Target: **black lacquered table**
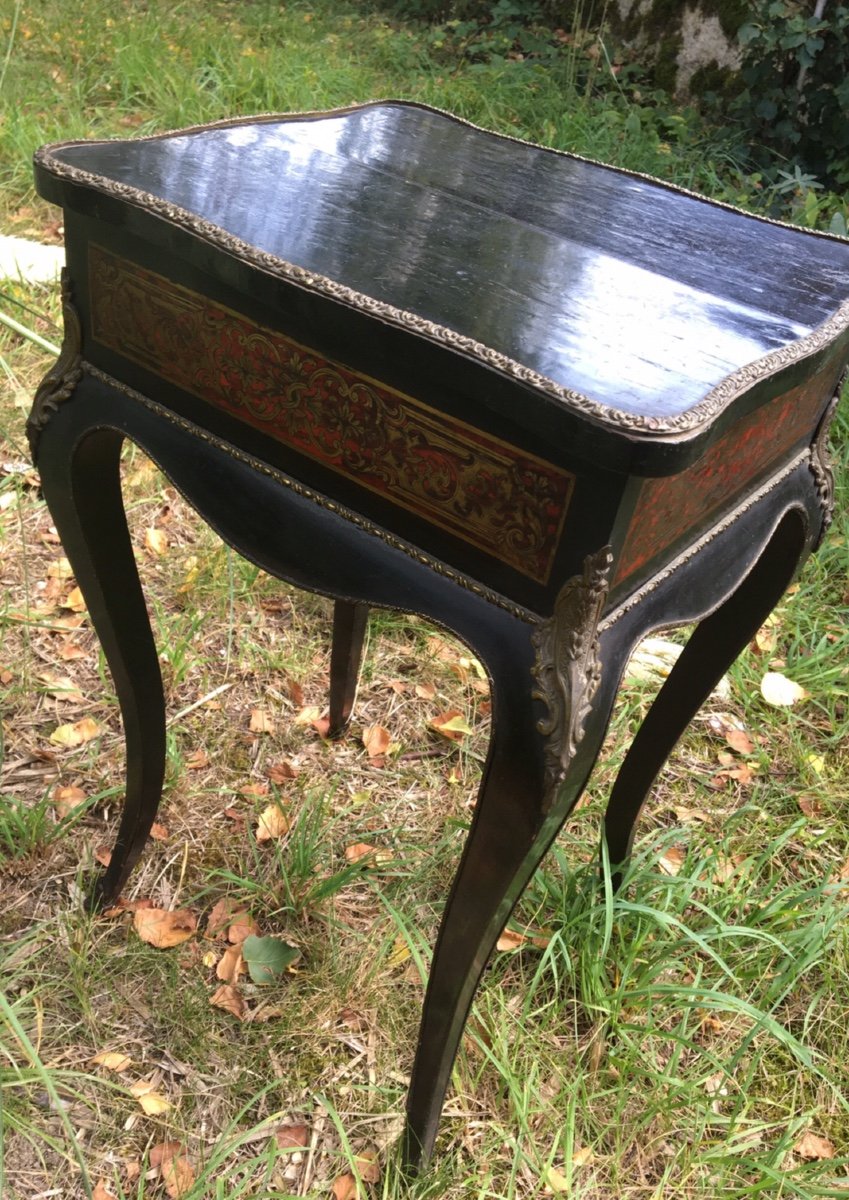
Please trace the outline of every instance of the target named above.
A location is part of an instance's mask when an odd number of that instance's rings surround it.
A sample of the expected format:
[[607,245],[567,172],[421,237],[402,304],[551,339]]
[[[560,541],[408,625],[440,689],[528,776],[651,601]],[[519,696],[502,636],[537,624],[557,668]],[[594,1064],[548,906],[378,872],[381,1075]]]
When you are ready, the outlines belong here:
[[113,673],[124,720],[127,756],[126,801],[112,861],[96,885],[95,903],[116,895],[141,852],[163,790],[165,712],[158,662],[125,520],[118,477],[122,439],[137,442],[226,541],[271,574],[335,598],[330,705],[331,732],[341,734],[350,715],[368,605],[423,614],[456,632],[485,664],[492,682],[493,732],[475,813],[434,952],[408,1101],[405,1159],[413,1166],[430,1154],[456,1048],[481,971],[516,900],[584,788],[604,737],[621,674],[636,641],[658,626],[698,623],[629,750],[609,799],[605,833],[618,884],[643,800],[671,748],[713,686],[761,624],[829,523],[833,495],[825,438],[849,352],[849,242],[752,217],[649,179],[482,131],[424,106],[389,101],[329,113],[239,120],[133,141],[65,143],[37,153],[39,193],[63,207],[66,238],[65,339],[60,359],[37,393],[28,429],[44,492]]

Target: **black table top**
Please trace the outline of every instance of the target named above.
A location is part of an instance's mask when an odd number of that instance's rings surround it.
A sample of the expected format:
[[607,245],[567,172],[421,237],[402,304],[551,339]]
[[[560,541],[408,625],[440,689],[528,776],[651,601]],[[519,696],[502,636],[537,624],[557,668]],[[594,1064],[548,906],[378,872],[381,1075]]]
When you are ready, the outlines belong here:
[[849,327],[849,242],[754,218],[652,180],[479,130],[437,111],[399,102],[383,102],[330,114],[255,118],[129,141],[69,143],[41,152],[40,166],[53,175],[85,173],[93,187],[118,184],[131,203],[153,196],[218,228],[251,247],[470,339],[604,406],[643,418],[669,418],[689,411],[733,372],[805,338],[823,322]]

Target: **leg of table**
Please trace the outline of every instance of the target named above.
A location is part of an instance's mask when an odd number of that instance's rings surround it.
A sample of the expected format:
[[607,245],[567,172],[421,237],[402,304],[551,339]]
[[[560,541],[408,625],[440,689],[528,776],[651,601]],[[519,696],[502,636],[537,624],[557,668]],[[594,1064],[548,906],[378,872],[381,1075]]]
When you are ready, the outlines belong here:
[[96,883],[89,903],[94,908],[116,897],[141,853],[159,804],[164,774],[165,748],[164,700],[159,665],[127,527],[120,486],[119,465],[122,436],[113,430],[96,430],[82,436],[69,452],[72,435],[58,416],[48,423],[40,438],[37,463],[46,500],[102,646],[114,680],[123,719],[127,764],[126,794],[120,828],[109,866]]
[[606,730],[616,686],[601,685],[576,755],[554,795],[547,794],[543,738],[530,702],[530,662],[518,662],[494,677],[492,743],[474,818],[446,907],[433,957],[407,1104],[407,1122],[402,1150],[404,1165],[414,1174],[430,1157],[451,1069],[476,987],[496,941],[520,895],[584,787]]
[[605,836],[613,869],[613,886],[619,888],[631,850],[637,817],[656,776],[684,731],[724,674],[753,637],[781,597],[794,576],[804,548],[804,527],[797,513],[787,514],[747,577],[718,609],[698,624],[634,738],[611,791],[605,818]]
[[357,686],[369,609],[366,604],[337,599],[334,606],[330,677],[329,716],[329,737],[334,738],[341,737],[349,722]]

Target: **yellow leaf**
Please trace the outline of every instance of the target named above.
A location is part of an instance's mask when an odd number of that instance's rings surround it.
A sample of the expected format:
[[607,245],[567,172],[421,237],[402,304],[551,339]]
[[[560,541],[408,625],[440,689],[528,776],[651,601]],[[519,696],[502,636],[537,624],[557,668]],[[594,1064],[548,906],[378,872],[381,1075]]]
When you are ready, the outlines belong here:
[[194,935],[197,925],[197,919],[189,909],[169,911],[147,906],[135,912],[133,921],[138,936],[145,942],[158,948],[170,948],[180,944]]
[[366,843],[355,843],[345,848],[345,858],[350,863],[362,862],[366,865],[382,865],[392,860],[393,856],[392,851],[384,848],[379,848]]
[[74,587],[61,606],[74,612],[79,613],[85,613],[87,606],[80,587]]
[[147,1092],[137,1098],[140,1106],[147,1116],[157,1116],[169,1111],[172,1107],[171,1103],[163,1096],[156,1092]]
[[49,741],[53,744],[68,748],[72,748],[85,743],[99,736],[102,732],[100,727],[92,718],[85,718],[75,723],[60,725],[50,736]]
[[289,822],[278,803],[272,803],[265,808],[258,818],[256,829],[256,838],[258,842],[264,842],[274,839],[282,838],[289,831]]
[[163,530],[155,527],[149,527],[145,533],[145,546],[151,554],[157,557],[162,557],[167,553],[169,546],[169,541],[167,536]]
[[433,718],[430,722],[430,727],[449,740],[460,741],[467,735],[473,732],[459,710],[449,710]]
[[572,1160],[573,1166],[577,1167],[589,1164],[594,1161],[594,1151],[589,1147],[583,1147],[574,1152]]
[[571,1186],[569,1180],[565,1175],[555,1168],[551,1167],[546,1172],[544,1178],[547,1185],[553,1193],[560,1194],[568,1192]]
[[806,698],[807,694],[801,686],[779,672],[770,671],[766,673],[761,681],[760,688],[762,696],[770,705],[782,707],[791,706]]
[[824,756],[811,752],[804,757],[806,762],[817,775],[823,775],[825,768],[825,760]]
[[116,1072],[123,1072],[133,1065],[132,1060],[127,1055],[120,1052],[111,1051],[113,1052],[102,1052],[96,1055],[90,1060],[92,1064],[103,1066],[108,1070]]

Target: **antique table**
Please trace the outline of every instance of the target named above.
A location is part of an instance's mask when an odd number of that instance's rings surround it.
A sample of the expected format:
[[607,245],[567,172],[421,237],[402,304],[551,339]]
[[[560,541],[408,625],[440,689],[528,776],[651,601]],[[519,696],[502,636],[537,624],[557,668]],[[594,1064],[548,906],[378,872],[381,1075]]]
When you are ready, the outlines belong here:
[[340,734],[349,716],[369,604],[422,614],[453,630],[486,665],[492,682],[493,732],[474,817],[435,947],[408,1100],[405,1158],[413,1166],[430,1154],[455,1052],[481,972],[512,907],[585,785],[605,733],[623,666],[637,640],[656,627],[699,622],[630,748],[608,803],[606,836],[618,883],[643,799],[673,745],[714,684],[763,621],[828,523],[833,498],[825,439],[849,349],[849,242],[758,219],[653,180],[489,133],[421,105],[385,101],[328,113],[235,120],[139,140],[63,143],[36,154],[37,189],[64,209],[67,260],[63,354],[37,392],[28,430],[45,495],[113,673],[123,715],[127,758],[126,798],[117,843],[95,899],[114,897],[139,857],[159,803],[165,750],[163,697],[156,652],[125,521],[119,482],[119,452],[125,436],[138,443],[223,538],[265,571],[336,599],[330,692],[332,732]]

